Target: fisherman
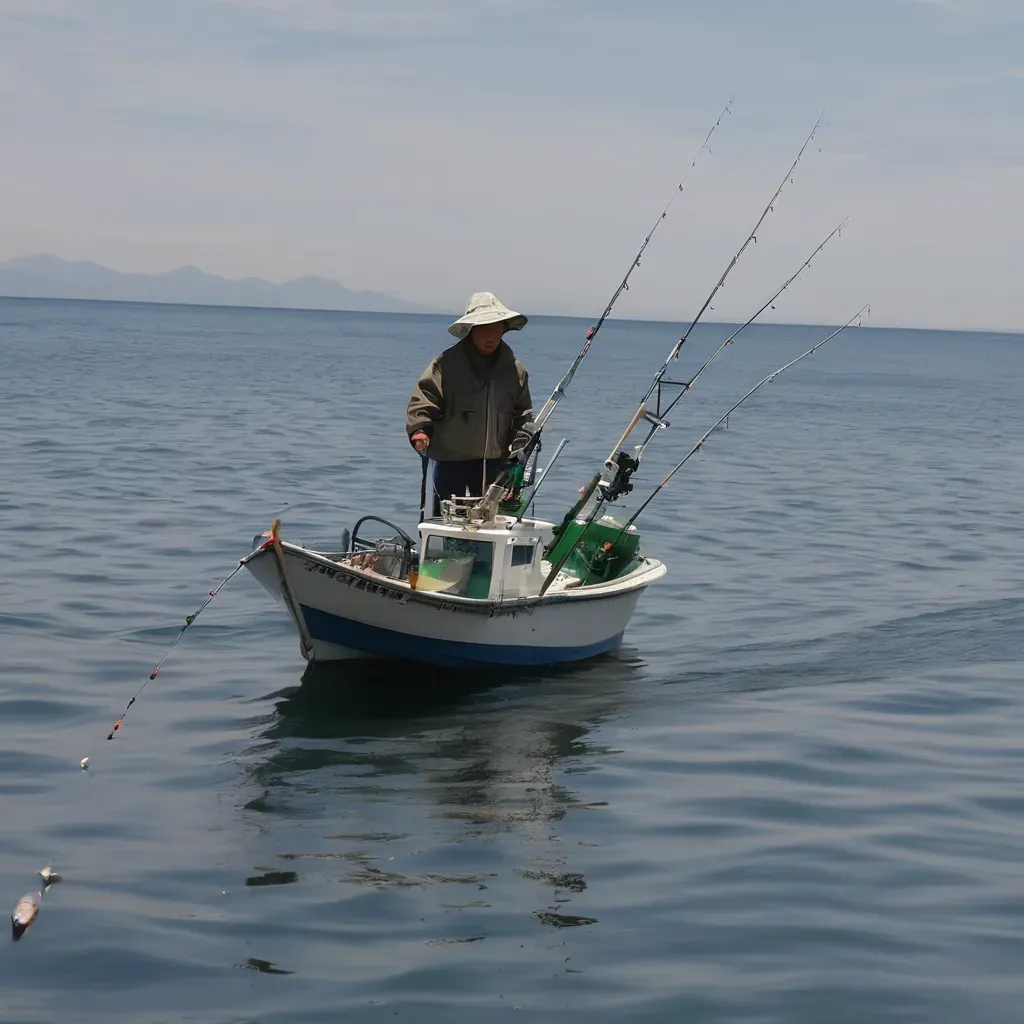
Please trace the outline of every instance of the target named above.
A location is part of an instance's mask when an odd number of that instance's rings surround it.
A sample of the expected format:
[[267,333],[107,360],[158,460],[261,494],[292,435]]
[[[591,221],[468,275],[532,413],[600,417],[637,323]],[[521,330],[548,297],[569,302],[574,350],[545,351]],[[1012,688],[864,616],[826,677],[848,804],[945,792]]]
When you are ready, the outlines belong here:
[[433,464],[433,517],[440,515],[440,498],[481,495],[507,466],[511,448],[524,425],[533,420],[527,370],[502,339],[507,330],[521,330],[528,318],[505,307],[490,291],[473,293],[463,316],[447,328],[459,341],[433,360],[418,380],[408,404],[406,427],[411,445]]

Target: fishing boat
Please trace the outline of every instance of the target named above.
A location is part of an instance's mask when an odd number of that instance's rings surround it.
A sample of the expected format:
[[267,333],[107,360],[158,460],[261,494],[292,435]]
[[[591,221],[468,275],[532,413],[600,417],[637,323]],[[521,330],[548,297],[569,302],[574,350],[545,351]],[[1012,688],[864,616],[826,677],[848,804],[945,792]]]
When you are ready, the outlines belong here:
[[[395,533],[372,541],[363,537],[370,516],[355,525],[345,551],[319,552],[281,540],[275,528],[269,542],[261,539],[246,564],[257,580],[286,607],[299,634],[301,651],[309,662],[366,657],[401,658],[460,668],[500,665],[530,666],[577,661],[617,648],[642,592],[666,573],[662,562],[643,556],[635,526],[621,533],[621,521],[609,516],[592,526],[583,546],[574,544],[581,526],[573,521],[555,542],[556,524],[499,513],[482,520],[468,518],[478,498],[442,501],[442,517],[421,521],[416,540],[390,522],[374,520]],[[551,575],[570,546],[571,556]]]
[[[450,667],[533,666],[573,662],[603,654],[617,648],[645,589],[666,575],[665,564],[644,554],[635,520],[734,410],[780,373],[804,359],[862,317],[867,306],[842,327],[755,385],[690,450],[631,515],[611,513],[607,506],[627,496],[648,445],[669,425],[666,417],[723,350],[795,281],[844,225],[837,226],[758,311],[728,337],[688,380],[673,380],[668,372],[689,336],[770,213],[822,122],[818,121],[758,221],[653,380],[603,466],[580,490],[580,498],[557,523],[525,516],[563,447],[564,440],[534,484],[542,431],[632,274],[683,182],[659,216],[599,320],[587,331],[584,345],[512,453],[509,466],[480,496],[442,495],[438,517],[422,516],[415,536],[376,515],[364,515],[344,537],[340,550],[319,551],[282,539],[278,519],[269,533],[255,536],[251,553],[240,562],[287,610],[299,637],[302,655],[309,663],[357,658],[399,658]],[[627,441],[638,428],[647,432],[640,443],[627,448]],[[721,115],[697,156],[706,149]]]

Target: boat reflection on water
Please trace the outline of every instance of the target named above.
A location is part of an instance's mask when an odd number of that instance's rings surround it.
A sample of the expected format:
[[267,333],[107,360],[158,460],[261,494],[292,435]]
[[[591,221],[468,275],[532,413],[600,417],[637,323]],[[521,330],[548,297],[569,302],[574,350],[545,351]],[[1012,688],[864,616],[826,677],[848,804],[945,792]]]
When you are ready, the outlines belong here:
[[366,723],[372,723],[388,732],[387,722],[408,722],[457,709],[477,696],[505,685],[525,682],[524,673],[457,672],[435,666],[408,661],[369,660],[313,663],[306,666],[298,686],[277,694],[278,735],[310,736],[326,735],[344,738],[350,735],[349,725],[361,734]]
[[643,660],[627,652],[569,668],[527,672],[453,673],[410,662],[364,662],[312,664],[303,673],[300,685],[268,696],[275,700],[275,711],[265,718],[255,779],[271,788],[295,773],[348,764],[370,769],[357,777],[327,773],[316,780],[319,786],[372,792],[390,777],[412,774],[431,783],[430,798],[438,803],[482,807],[508,799],[507,787],[514,778],[535,778],[541,767],[550,774],[564,758],[584,758],[601,750],[586,741],[590,731],[643,697],[638,684],[645,674]]
[[257,743],[248,751],[250,780],[257,793],[244,807],[256,815],[262,844],[271,844],[260,864],[286,861],[300,876],[381,889],[463,885],[474,890],[492,888],[495,866],[513,863],[514,885],[527,887],[519,897],[543,924],[558,927],[595,923],[583,907],[571,914],[563,904],[580,896],[588,887],[582,873],[572,868],[573,851],[598,834],[563,845],[558,837],[569,812],[600,809],[601,800],[590,802],[573,789],[570,778],[614,754],[594,739],[594,729],[644,698],[645,663],[626,648],[617,655],[555,671],[451,676],[416,664],[380,663],[308,666],[299,686],[270,696],[276,707],[259,724]]

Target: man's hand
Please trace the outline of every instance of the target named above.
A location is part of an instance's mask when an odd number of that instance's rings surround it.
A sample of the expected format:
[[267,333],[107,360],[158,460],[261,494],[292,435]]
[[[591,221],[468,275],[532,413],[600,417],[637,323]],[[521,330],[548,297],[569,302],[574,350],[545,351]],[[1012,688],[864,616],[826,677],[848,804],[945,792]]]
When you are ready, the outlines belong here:
[[424,432],[420,431],[411,435],[410,440],[415,449],[422,454],[429,447],[430,441],[429,437]]

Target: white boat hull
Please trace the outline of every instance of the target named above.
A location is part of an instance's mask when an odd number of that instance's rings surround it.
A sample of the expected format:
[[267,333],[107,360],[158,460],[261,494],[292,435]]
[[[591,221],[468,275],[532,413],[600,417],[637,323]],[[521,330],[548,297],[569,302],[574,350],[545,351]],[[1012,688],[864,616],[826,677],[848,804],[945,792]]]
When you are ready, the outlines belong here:
[[[483,601],[412,590],[407,583],[342,565],[323,555],[285,542],[282,547],[287,578],[302,621],[295,626],[308,634],[310,660],[319,662],[359,657],[407,659],[450,667],[531,666],[579,661],[617,648],[643,590],[666,572],[662,563],[649,559],[627,577],[598,585],[535,597],[498,601]],[[288,605],[279,564],[271,548],[253,553],[246,564],[257,580],[278,599]]]

